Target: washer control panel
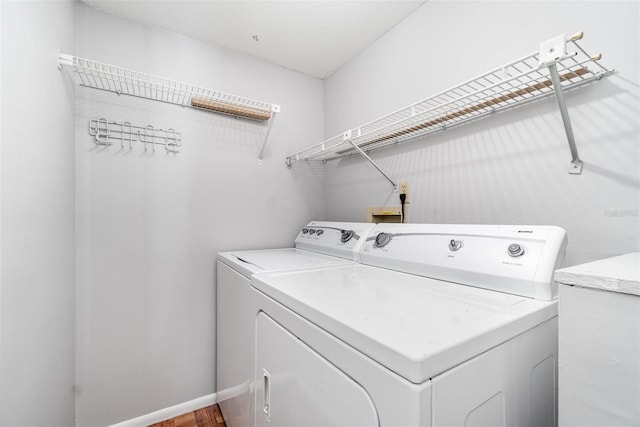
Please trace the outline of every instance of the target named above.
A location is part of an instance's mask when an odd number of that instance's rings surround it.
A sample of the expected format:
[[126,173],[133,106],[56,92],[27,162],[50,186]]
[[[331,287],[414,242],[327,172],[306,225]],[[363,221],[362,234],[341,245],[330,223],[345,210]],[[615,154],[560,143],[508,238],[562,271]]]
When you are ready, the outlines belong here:
[[296,248],[303,249],[354,260],[359,260],[359,253],[366,239],[376,224],[368,223],[338,222],[313,221],[302,228],[295,240]]

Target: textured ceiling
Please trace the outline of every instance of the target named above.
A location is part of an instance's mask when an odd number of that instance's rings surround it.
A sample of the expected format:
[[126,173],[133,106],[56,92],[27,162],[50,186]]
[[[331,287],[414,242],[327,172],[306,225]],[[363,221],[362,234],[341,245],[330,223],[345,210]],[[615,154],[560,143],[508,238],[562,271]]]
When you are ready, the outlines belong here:
[[302,0],[258,1],[236,0],[232,1],[212,0],[187,1],[145,0],[112,1],[102,0],[81,0],[94,8],[140,22],[174,31],[199,40],[252,55],[278,65],[315,77],[326,78],[424,3],[424,1],[380,0],[373,1],[339,0],[312,1]]

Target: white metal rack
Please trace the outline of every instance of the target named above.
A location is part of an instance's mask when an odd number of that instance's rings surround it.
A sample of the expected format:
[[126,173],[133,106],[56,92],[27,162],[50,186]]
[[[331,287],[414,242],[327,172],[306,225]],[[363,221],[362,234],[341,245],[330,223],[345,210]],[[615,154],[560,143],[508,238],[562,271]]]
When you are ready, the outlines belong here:
[[[356,128],[348,130],[343,133],[286,158],[287,166],[301,160],[319,160],[326,161],[357,153],[364,156],[397,189],[396,183],[383,172],[371,159],[366,152],[445,130],[483,117],[555,94],[557,98],[565,127],[572,157],[569,173],[580,174],[582,166],[577,151],[564,98],[563,91],[580,87],[611,74],[614,70],[606,68],[599,63],[601,55],[589,55],[576,42],[582,38],[583,33],[577,33],[568,39],[562,35],[541,44],[540,50],[481,75],[475,78]],[[576,48],[575,52],[567,53],[567,43]],[[588,68],[588,64],[594,64],[593,69]]]
[[153,125],[141,126],[134,125],[129,121],[122,122],[110,121],[105,118],[89,119],[89,134],[95,138],[95,145],[110,146],[115,143],[119,143],[121,150],[128,149],[130,152],[133,148],[133,142],[138,142],[142,143],[145,151],[156,152],[155,145],[162,145],[168,154],[177,154],[181,146],[182,138],[182,134],[171,128],[167,130],[155,128]]
[[131,70],[124,68],[66,54],[59,54],[59,68],[67,67],[75,73],[80,86],[136,97],[187,107],[220,113],[236,117],[269,122],[264,141],[258,159],[260,165],[271,126],[276,113],[280,112],[280,105],[267,103],[196,86],[191,84],[176,81]]

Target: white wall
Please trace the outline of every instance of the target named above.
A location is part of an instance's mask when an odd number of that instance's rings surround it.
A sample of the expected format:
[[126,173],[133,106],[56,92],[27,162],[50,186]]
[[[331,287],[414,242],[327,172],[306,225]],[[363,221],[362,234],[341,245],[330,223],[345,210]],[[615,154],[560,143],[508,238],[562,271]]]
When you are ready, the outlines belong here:
[[[306,168],[286,169],[284,157],[323,137],[322,81],[181,36],[108,15],[78,4],[77,55],[250,98],[281,104],[283,112],[275,117],[262,167],[256,161],[267,128],[263,124],[79,87],[76,100],[77,236],[77,425],[103,425],[128,419],[215,392],[215,253],[238,248],[290,247],[299,228],[308,221],[323,216],[322,179]],[[138,143],[130,154],[116,146],[100,150],[87,132],[90,117],[165,128],[171,127],[182,133],[183,147],[177,156],[167,155],[162,148],[147,154]]]
[[[568,175],[570,155],[556,100],[551,99],[501,114],[414,142],[372,153],[372,157],[395,181],[408,180],[410,185],[410,222],[445,223],[497,223],[556,224],[568,229],[569,241],[567,264],[571,265],[636,250],[640,247],[640,131],[639,2],[457,2],[430,1],[333,75],[325,83],[325,137],[331,137],[438,92],[538,49],[539,43],[562,33],[586,32],[582,45],[592,53],[603,52],[603,63],[619,71],[595,85],[568,94],[566,98],[580,155],[584,162],[582,175]],[[350,158],[326,163],[327,220],[364,220],[366,207],[399,203],[388,182],[362,159]]]
[[41,2],[14,2],[2,1],[1,6],[2,101],[1,154],[1,239],[2,269],[0,279],[0,338],[2,345],[0,355],[0,426],[68,426],[74,423],[73,377],[74,373],[74,141],[73,88],[65,83],[57,68],[58,49],[73,50],[75,6],[73,1]]

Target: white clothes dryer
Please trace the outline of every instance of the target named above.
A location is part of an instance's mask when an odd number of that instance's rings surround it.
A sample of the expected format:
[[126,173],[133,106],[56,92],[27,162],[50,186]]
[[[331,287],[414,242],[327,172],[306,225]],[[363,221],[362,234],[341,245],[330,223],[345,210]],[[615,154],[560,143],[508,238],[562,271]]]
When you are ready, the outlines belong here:
[[559,227],[531,226],[378,224],[360,252],[361,264],[314,268],[305,270],[254,274],[252,284],[256,307],[256,383],[255,426],[342,426],[346,425],[415,426],[552,426],[557,424],[557,287],[551,277],[563,258],[567,234]]
[[228,427],[242,427],[250,425],[253,413],[251,389],[251,385],[254,374],[255,352],[255,312],[250,302],[250,278],[255,272],[297,270],[318,266],[341,265],[353,264],[368,234],[373,228],[375,224],[346,222],[328,222],[312,221],[301,230],[295,240],[295,248],[240,251],[219,253],[217,260],[217,286],[216,303],[217,331],[216,386],[219,405]]

